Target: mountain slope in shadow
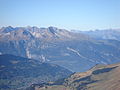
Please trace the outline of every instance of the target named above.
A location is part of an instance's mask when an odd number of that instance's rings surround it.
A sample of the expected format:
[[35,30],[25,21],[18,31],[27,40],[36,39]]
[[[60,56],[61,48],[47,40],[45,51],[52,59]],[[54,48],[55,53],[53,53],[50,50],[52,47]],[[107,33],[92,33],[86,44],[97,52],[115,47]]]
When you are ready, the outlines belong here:
[[49,81],[55,81],[55,80],[69,76],[72,72],[64,68],[54,64],[45,63],[41,63],[40,61],[21,57],[7,54],[3,55],[0,55],[0,89],[5,90],[13,90],[22,89],[22,90],[27,87],[34,83],[41,83]]

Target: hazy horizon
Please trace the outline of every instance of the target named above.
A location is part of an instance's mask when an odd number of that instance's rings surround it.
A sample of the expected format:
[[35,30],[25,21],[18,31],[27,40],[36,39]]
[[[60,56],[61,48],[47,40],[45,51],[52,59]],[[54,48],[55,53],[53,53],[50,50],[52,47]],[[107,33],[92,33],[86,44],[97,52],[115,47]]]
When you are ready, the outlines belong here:
[[50,26],[46,27],[40,26],[13,26],[7,25],[9,26],[4,26],[0,27],[0,29],[8,27],[19,28],[21,27],[26,28],[32,27],[43,28],[54,27],[60,29],[64,29],[70,31],[75,31],[73,30],[78,31],[89,31],[102,30],[119,30],[120,28],[111,28],[99,29],[90,29],[86,30],[74,29],[60,28],[62,27]]
[[99,0],[101,1],[95,0],[69,0],[62,0],[58,1],[54,0],[49,1],[47,0],[0,0],[0,13],[1,11],[0,18],[0,28],[3,27],[9,26],[16,27],[36,26],[39,27],[47,27],[52,26],[69,30],[75,29],[73,30],[84,30],[107,29],[111,29],[109,28],[115,29],[120,28],[120,1],[118,0]]

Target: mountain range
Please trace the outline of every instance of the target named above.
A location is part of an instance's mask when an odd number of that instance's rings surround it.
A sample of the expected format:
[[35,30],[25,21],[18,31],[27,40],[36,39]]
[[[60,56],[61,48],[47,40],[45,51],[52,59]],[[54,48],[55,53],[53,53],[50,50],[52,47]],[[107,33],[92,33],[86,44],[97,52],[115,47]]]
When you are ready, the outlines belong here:
[[[86,32],[88,31],[80,32],[73,32],[63,29],[59,29],[55,27],[42,28],[34,27],[15,27],[7,26],[9,27],[4,27],[0,29],[0,54],[10,54],[27,58],[38,60],[41,62],[51,63],[59,65],[74,72],[83,72],[89,69],[95,65],[98,64],[110,64],[120,62],[120,54],[119,56],[120,50],[120,44],[119,37],[120,33],[117,32],[120,30],[114,30],[92,31]],[[109,38],[103,39],[102,37],[98,39],[99,36],[101,36],[101,34],[100,32],[108,33],[112,33],[110,35],[115,37],[117,38]],[[106,36],[110,34],[104,34],[104,38]],[[111,32],[115,31],[114,32],[114,33]],[[94,32],[94,36],[93,34]]]
[[[34,27],[13,27],[10,26],[6,27],[2,27],[0,30],[0,89],[3,90],[26,90],[24,89],[31,90],[74,90],[120,90],[119,81],[119,74],[120,64],[114,64],[120,62],[120,29],[97,30],[93,31],[70,31],[63,29],[59,29],[55,27],[42,28]],[[111,63],[113,65],[107,65]]]

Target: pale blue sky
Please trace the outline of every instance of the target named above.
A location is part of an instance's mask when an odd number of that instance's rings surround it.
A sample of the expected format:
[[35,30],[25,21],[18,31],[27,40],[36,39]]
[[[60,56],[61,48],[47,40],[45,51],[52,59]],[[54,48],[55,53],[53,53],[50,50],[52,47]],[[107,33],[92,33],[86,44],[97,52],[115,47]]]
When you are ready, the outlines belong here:
[[116,28],[120,28],[120,0],[0,0],[0,27],[4,26],[8,26],[10,25],[15,27],[18,26],[34,26],[43,27],[54,26],[59,28],[72,29],[86,30],[95,29],[99,29]]

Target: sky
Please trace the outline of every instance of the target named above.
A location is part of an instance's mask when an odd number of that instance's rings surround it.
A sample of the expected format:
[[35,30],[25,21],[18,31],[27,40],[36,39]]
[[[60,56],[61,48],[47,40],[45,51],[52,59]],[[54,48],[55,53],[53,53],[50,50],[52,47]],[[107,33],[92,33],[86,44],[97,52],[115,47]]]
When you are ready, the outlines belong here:
[[23,26],[21,27],[28,26],[33,26],[44,27],[55,26],[55,27],[67,29],[72,30],[72,29],[77,30],[92,30],[99,29],[120,28],[120,0],[0,0],[0,27],[11,26],[16,27]]

